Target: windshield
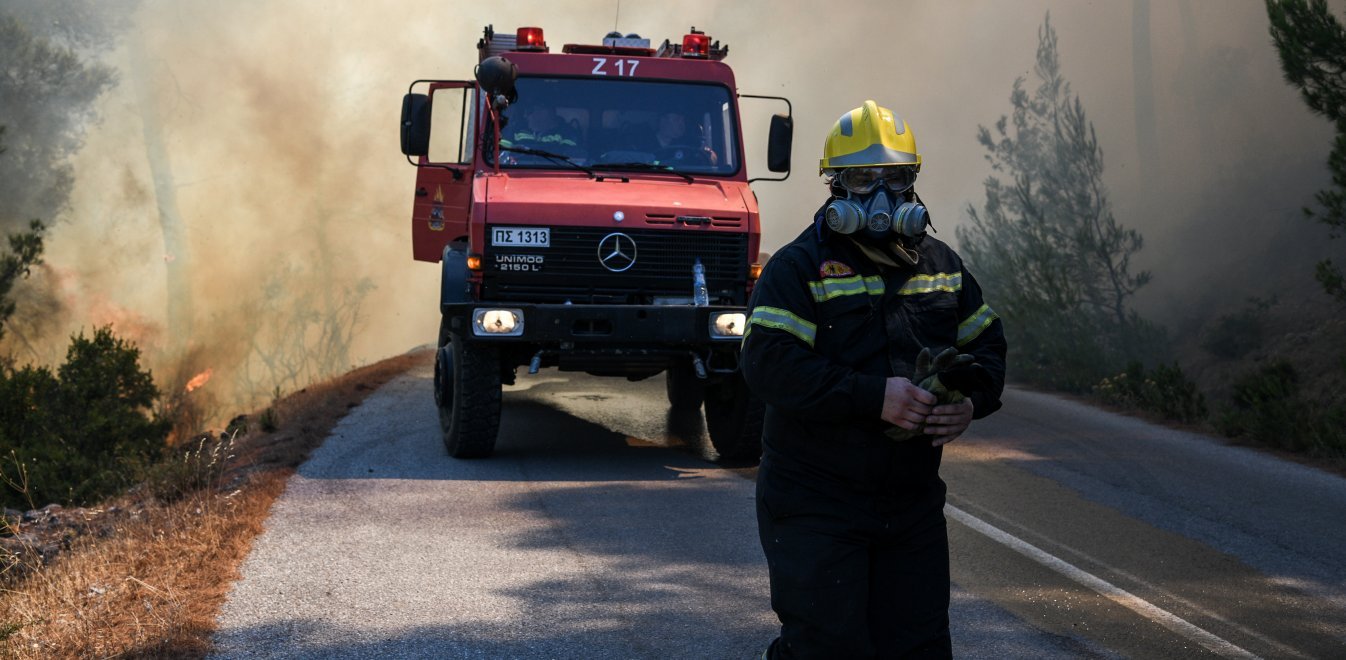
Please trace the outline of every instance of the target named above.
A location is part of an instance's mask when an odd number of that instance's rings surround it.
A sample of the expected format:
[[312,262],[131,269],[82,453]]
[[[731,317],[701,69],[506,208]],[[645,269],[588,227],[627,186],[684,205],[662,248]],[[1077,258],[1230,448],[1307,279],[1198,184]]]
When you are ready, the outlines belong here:
[[570,160],[573,164],[596,169],[668,171],[731,176],[739,170],[736,130],[728,88],[706,84],[562,78],[521,77],[516,84],[518,99],[502,113],[501,166],[525,168],[566,168],[556,155]]

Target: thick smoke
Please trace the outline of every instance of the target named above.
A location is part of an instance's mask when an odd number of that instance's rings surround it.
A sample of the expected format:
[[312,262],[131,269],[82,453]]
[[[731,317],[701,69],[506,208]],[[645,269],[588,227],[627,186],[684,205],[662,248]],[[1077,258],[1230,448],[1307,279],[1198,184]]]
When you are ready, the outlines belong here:
[[[1146,235],[1141,265],[1156,275],[1143,303],[1157,313],[1217,303],[1224,284],[1264,282],[1310,266],[1313,254],[1279,262],[1289,244],[1318,242],[1322,235],[1296,211],[1323,182],[1329,126],[1311,116],[1281,79],[1262,4],[1188,0],[1148,4],[1149,84],[1135,85],[1134,4],[1046,1],[1006,3],[870,2],[838,6],[788,2],[377,3],[165,0],[140,3],[108,64],[120,71],[120,83],[101,99],[101,120],[72,164],[75,179],[70,212],[49,238],[48,262],[69,313],[64,330],[110,322],[153,355],[159,380],[174,388],[208,367],[215,376],[204,388],[223,406],[250,404],[323,375],[434,340],[437,322],[437,266],[412,261],[409,236],[414,172],[398,152],[396,128],[401,94],[413,78],[470,78],[481,27],[542,26],[554,50],[566,42],[595,42],[613,28],[662,41],[697,26],[728,45],[741,92],[791,97],[796,121],[794,172],[786,183],[758,183],[768,253],[802,231],[825,193],[815,170],[824,135],[838,115],[872,97],[910,122],[926,161],[918,186],[933,211],[940,237],[951,242],[966,205],[981,203],[983,179],[990,173],[974,131],[1006,114],[1012,80],[1029,72],[1043,15],[1051,9],[1064,70],[1098,129],[1118,218]],[[764,163],[766,120],[778,104],[744,100],[750,165]],[[1136,117],[1153,117],[1152,140],[1138,137]],[[1151,113],[1137,113],[1137,89]]]

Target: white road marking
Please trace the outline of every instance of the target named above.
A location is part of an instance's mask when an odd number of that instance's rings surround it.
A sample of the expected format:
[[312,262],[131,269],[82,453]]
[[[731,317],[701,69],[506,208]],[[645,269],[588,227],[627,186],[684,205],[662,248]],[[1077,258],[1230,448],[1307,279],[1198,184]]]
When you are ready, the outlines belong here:
[[948,515],[962,524],[1027,557],[1097,592],[1105,597],[1222,656],[1241,658],[1258,658],[1258,656],[1128,592],[976,517],[950,504],[945,509]]

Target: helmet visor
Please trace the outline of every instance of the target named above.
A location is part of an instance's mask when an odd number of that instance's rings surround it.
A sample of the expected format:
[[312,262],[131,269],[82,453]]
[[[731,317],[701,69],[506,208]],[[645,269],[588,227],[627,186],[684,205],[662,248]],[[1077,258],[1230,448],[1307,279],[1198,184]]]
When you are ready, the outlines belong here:
[[853,193],[866,194],[874,191],[881,185],[885,185],[890,191],[898,193],[907,191],[913,186],[917,173],[914,167],[906,166],[897,166],[893,167],[859,167],[842,169],[838,173],[835,180],[843,188]]

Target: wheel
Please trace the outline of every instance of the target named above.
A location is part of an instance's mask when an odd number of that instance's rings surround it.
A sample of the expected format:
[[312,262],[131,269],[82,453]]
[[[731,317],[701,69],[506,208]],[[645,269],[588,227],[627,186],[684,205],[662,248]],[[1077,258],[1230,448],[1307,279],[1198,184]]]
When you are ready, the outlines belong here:
[[711,441],[722,461],[737,463],[756,463],[761,457],[761,439],[764,404],[751,393],[740,375],[736,373],[720,382],[706,387],[704,403],[707,431]]
[[689,360],[677,360],[666,370],[666,385],[668,401],[674,410],[683,411],[691,411],[700,408],[705,396],[705,381],[697,377]]
[[434,368],[434,397],[436,405],[443,412],[445,408],[451,407],[452,403],[452,351],[451,347],[445,345],[438,348]]
[[476,458],[489,456],[493,452],[498,433],[501,402],[501,383],[498,351],[493,347],[464,342],[458,335],[452,335],[448,344],[438,351],[436,363],[436,396],[443,440],[449,455],[455,458]]

